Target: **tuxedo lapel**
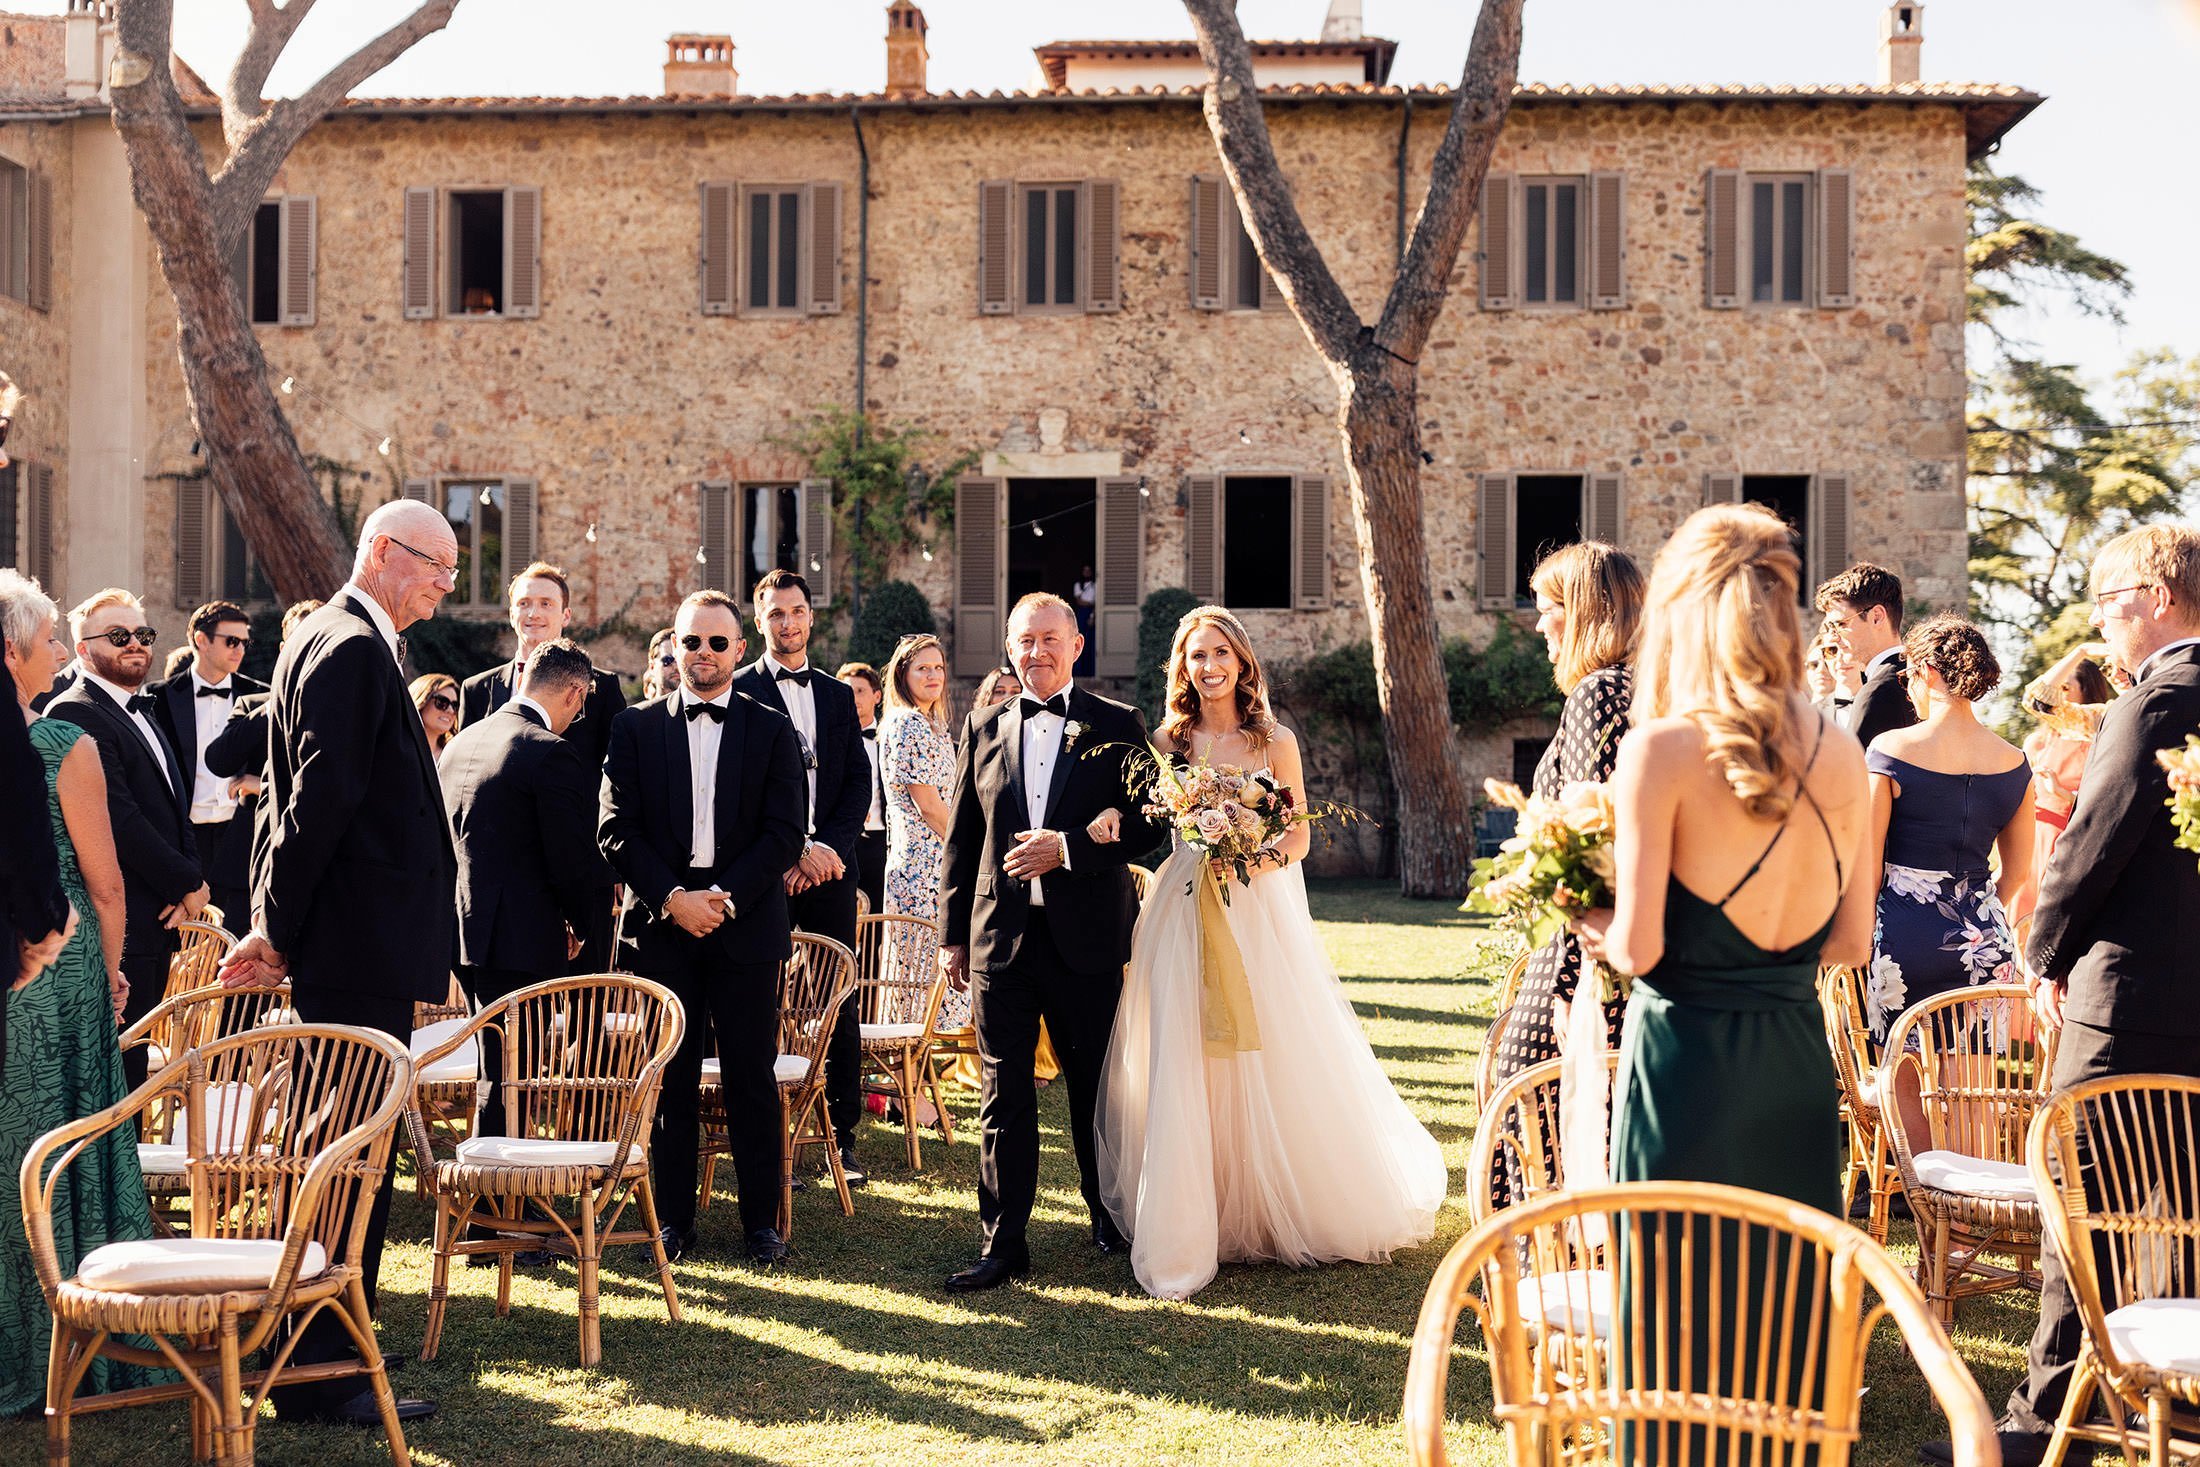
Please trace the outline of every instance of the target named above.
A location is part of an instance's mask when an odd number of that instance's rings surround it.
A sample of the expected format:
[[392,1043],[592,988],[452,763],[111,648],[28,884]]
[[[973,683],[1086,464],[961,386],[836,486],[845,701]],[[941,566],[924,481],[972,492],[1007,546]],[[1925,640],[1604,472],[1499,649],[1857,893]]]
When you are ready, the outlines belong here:
[[728,700],[712,786],[714,840],[718,849],[728,849],[730,833],[738,828],[739,799],[742,762],[746,749],[747,712],[737,695]]
[[1079,715],[1089,711],[1083,704],[1084,695],[1081,689],[1075,689],[1065,704],[1065,721],[1061,736],[1061,746],[1052,762],[1049,785],[1041,825],[1045,828],[1052,828],[1053,813],[1068,782],[1075,751],[1070,746],[1069,725],[1080,721]]
[[754,694],[760,702],[791,718],[784,699],[781,695],[774,671],[767,658],[761,658],[748,668],[759,688]]
[[199,751],[196,747],[197,722],[195,708],[197,685],[190,671],[186,669],[162,689],[169,725],[173,733],[172,741],[178,764],[190,767],[195,774]]
[[663,726],[663,742],[669,816],[670,836],[684,853],[691,845],[694,821],[691,768],[682,697],[675,693],[665,699],[666,716]]
[[1006,740],[1005,752],[1008,771],[1008,793],[1019,829],[1028,818],[1028,804],[1023,763],[1023,744],[1024,718],[1021,701],[1013,702],[1008,711],[994,722]]

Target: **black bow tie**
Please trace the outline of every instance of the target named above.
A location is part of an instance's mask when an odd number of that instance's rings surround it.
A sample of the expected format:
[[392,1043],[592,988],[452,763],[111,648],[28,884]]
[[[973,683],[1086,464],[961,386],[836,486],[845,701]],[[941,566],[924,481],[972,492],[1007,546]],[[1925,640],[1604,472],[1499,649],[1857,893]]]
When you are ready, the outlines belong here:
[[684,717],[691,722],[699,717],[708,717],[714,721],[723,724],[726,714],[726,706],[721,704],[702,702],[690,702],[685,706]]
[[806,667],[798,671],[781,668],[775,671],[775,681],[780,683],[793,682],[807,688],[810,684],[815,669]]
[[1059,693],[1045,700],[1036,700],[1029,697],[1023,697],[1019,699],[1020,710],[1025,718],[1034,717],[1043,712],[1066,718],[1067,693]]
[[210,697],[225,698],[234,698],[238,691],[235,684],[223,686],[202,685],[197,688],[196,696],[202,698]]
[[150,715],[158,709],[158,699],[155,695],[140,693],[131,695],[126,701],[125,708],[128,713]]
[[878,734],[878,730],[875,725],[871,727],[863,728],[860,732],[863,739],[869,741],[876,741]]

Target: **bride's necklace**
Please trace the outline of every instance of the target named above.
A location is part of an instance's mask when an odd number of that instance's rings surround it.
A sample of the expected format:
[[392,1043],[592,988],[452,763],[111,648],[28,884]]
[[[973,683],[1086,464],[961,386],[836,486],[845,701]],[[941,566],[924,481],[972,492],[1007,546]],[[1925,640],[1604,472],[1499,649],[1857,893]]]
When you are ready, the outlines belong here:
[[[1189,730],[1191,745],[1191,752],[1195,761],[1203,759],[1211,761],[1214,749],[1225,740],[1238,734],[1241,730],[1231,730],[1223,733],[1210,735],[1204,734],[1196,728]],[[1204,748],[1200,747],[1202,738],[1205,742]]]

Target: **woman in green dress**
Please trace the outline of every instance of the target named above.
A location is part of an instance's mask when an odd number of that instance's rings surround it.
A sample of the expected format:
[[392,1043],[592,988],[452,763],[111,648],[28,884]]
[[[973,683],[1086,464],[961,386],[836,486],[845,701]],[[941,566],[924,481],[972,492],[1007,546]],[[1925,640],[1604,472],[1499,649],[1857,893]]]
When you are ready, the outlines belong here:
[[[1592,949],[1634,980],[1621,1043],[1611,1161],[1612,1179],[1723,1183],[1776,1194],[1838,1215],[1840,1162],[1837,1086],[1815,992],[1820,963],[1859,964],[1869,960],[1874,892],[1849,877],[1862,862],[1871,801],[1860,745],[1811,704],[1803,687],[1798,558],[1785,523],[1748,504],[1710,507],[1693,514],[1657,557],[1650,583],[1632,719],[1615,768],[1615,908],[1588,938]],[[1785,1278],[1785,1262],[1753,1249],[1748,1269],[1727,1268],[1721,1298],[1711,1298],[1702,1271],[1669,1318],[1632,1325],[1647,1337],[1643,1386],[1675,1380],[1683,1324],[1692,1324],[1694,1389],[1731,1390],[1732,1359],[1706,1360],[1706,1342],[1755,1328],[1765,1278]],[[1639,1256],[1622,1256],[1622,1304],[1632,1316],[1633,1282],[1683,1264],[1672,1231],[1645,1235]],[[1692,1440],[1675,1459],[1702,1462],[1726,1455]],[[1655,1442],[1621,1454],[1627,1460],[1669,1456]],[[1649,1283],[1644,1300],[1668,1298]]]
[[[55,636],[56,608],[35,582],[12,571],[0,571],[0,622],[16,715],[30,720],[28,735],[44,764],[63,889],[80,916],[76,932],[51,968],[8,993],[6,1087],[0,1087],[0,1414],[16,1414],[43,1404],[52,1324],[20,1219],[19,1168],[33,1141],[55,1127],[112,1106],[126,1095],[116,1024],[126,990],[120,970],[124,886],[110,830],[102,765],[88,733],[59,720],[32,718],[28,701],[49,689],[66,650]],[[110,1242],[148,1238],[154,1231],[131,1128],[123,1126],[77,1157],[55,1192],[53,1240],[65,1276],[90,1251]],[[125,1389],[160,1377],[139,1367],[103,1360],[93,1366],[79,1394]]]

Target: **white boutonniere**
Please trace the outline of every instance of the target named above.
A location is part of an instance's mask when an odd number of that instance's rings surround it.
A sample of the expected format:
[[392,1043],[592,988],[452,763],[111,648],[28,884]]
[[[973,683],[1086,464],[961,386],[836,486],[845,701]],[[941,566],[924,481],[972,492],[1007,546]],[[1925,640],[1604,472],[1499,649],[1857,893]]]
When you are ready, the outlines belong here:
[[1073,751],[1079,738],[1086,731],[1087,725],[1082,722],[1074,720],[1065,720],[1063,748],[1065,752]]

